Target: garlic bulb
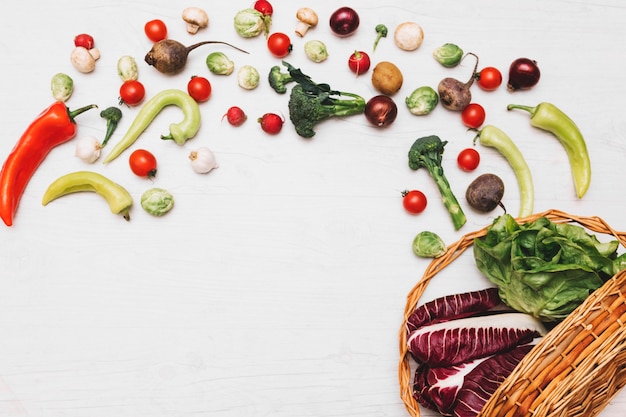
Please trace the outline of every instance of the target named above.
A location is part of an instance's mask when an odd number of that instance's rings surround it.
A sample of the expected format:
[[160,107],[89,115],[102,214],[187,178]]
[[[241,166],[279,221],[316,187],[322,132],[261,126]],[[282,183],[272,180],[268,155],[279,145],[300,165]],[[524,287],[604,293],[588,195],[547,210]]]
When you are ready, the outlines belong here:
[[75,156],[81,159],[86,162],[90,163],[94,163],[100,156],[101,152],[101,144],[99,140],[91,136],[86,136],[79,139],[76,143],[75,152]]
[[198,173],[207,173],[214,169],[218,167],[214,153],[207,147],[200,147],[190,153],[189,158],[191,161],[191,165],[194,171]]

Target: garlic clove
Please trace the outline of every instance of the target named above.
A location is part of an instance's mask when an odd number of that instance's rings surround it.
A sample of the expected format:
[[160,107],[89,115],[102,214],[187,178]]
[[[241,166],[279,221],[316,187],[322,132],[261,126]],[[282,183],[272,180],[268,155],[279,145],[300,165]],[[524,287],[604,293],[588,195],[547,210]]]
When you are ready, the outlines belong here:
[[207,173],[214,169],[220,167],[217,163],[215,155],[212,150],[207,147],[201,147],[189,153],[189,158],[191,162],[191,166],[196,173]]
[[93,163],[100,157],[102,148],[99,140],[93,137],[89,136],[85,136],[77,140],[75,150],[75,156],[88,163]]

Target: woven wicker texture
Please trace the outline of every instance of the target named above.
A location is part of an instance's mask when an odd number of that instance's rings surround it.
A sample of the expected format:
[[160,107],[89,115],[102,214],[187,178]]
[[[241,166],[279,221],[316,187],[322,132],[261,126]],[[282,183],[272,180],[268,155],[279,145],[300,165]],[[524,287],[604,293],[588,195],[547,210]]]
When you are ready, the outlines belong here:
[[[617,274],[589,296],[586,301],[555,327],[529,352],[493,395],[481,411],[480,417],[548,417],[596,416],[626,383],[626,269]],[[413,379],[410,354],[407,348],[406,322],[410,314],[418,305],[421,296],[432,279],[471,246],[475,238],[485,236],[486,228],[466,235],[457,242],[449,246],[446,254],[430,263],[420,281],[413,287],[408,296],[399,337],[400,358],[399,371],[400,394],[410,416],[420,417],[420,411],[412,391]],[[617,232],[599,217],[578,217],[556,210],[551,210],[516,220],[523,224],[544,216],[556,223],[577,223],[593,233],[612,235],[626,248],[626,232]]]

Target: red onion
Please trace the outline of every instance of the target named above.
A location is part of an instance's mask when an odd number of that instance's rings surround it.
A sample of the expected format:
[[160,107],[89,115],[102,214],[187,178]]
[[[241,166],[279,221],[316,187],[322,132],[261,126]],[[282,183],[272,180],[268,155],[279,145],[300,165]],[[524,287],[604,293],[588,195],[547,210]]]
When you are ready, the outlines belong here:
[[378,127],[384,127],[389,125],[394,122],[397,116],[397,106],[393,100],[389,96],[383,95],[378,95],[371,98],[366,104],[364,113],[367,120],[372,124]]
[[540,78],[540,71],[537,65],[536,61],[526,58],[519,58],[513,61],[509,69],[509,80],[507,84],[507,89],[510,91],[529,89],[537,84]]
[[349,7],[342,7],[333,12],[330,18],[330,27],[334,34],[341,37],[345,37],[353,34],[358,28],[360,21],[358,13],[353,9]]

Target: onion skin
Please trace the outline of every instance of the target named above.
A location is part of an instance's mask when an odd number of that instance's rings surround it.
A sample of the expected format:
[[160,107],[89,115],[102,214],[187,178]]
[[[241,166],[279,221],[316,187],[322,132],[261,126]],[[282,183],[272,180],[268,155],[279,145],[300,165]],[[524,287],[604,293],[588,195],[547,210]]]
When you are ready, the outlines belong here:
[[536,85],[539,81],[540,77],[540,71],[536,61],[528,58],[518,58],[511,63],[509,70],[509,79],[507,84],[507,88],[510,92],[529,89]]
[[385,127],[391,125],[395,120],[397,116],[397,106],[393,100],[393,99],[385,95],[378,95],[371,98],[366,104],[364,112],[366,119],[373,125],[377,127]]
[[329,21],[330,27],[334,34],[340,37],[346,37],[352,35],[357,29],[360,23],[360,19],[358,13],[353,9],[349,7],[341,7],[332,14]]

